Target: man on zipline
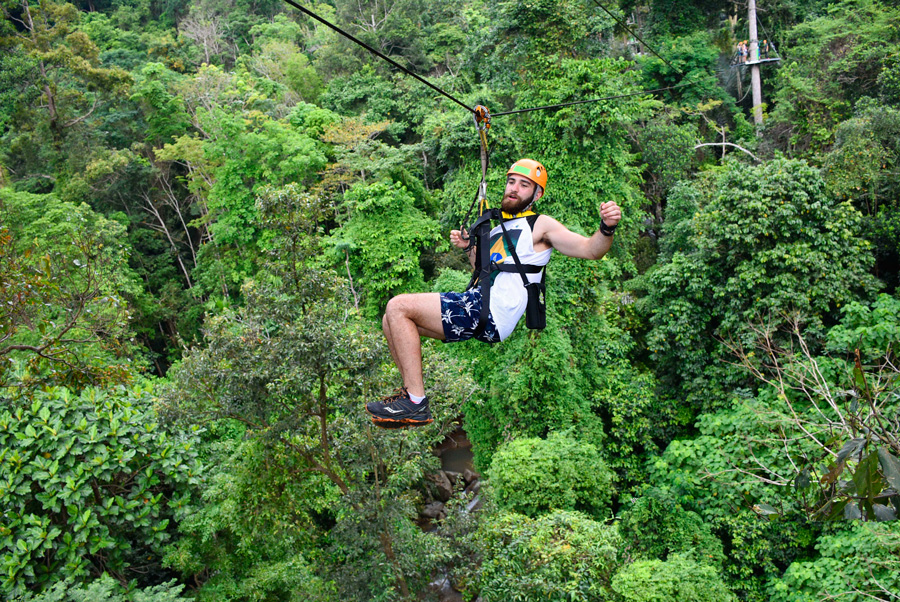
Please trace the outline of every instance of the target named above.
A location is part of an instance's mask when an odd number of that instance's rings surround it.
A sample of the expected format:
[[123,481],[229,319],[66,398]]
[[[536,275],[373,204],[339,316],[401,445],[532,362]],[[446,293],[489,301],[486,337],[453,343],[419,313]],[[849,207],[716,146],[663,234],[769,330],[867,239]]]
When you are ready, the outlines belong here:
[[[501,342],[510,335],[526,310],[528,297],[522,274],[500,271],[492,274],[489,302],[489,315],[482,327],[478,328],[482,302],[481,287],[475,286],[462,293],[427,293],[398,295],[389,301],[383,319],[383,329],[392,357],[402,376],[404,387],[382,400],[367,403],[366,408],[375,424],[386,428],[423,425],[433,422],[424,388],[420,337],[424,336],[448,342],[456,342],[472,338],[489,343]],[[530,208],[546,192],[547,172],[541,164],[530,159],[523,159],[510,166],[501,207],[506,235],[499,224],[490,231],[491,263],[513,264],[509,245],[514,246],[519,263],[546,267],[553,249],[571,257],[599,260],[611,249],[615,229],[621,218],[621,209],[612,201],[601,204],[601,227],[589,238],[570,231],[554,218],[533,213]],[[465,231],[452,230],[449,239],[457,248],[468,249],[469,261],[475,266],[475,248],[468,245]],[[530,283],[540,275],[527,274]]]

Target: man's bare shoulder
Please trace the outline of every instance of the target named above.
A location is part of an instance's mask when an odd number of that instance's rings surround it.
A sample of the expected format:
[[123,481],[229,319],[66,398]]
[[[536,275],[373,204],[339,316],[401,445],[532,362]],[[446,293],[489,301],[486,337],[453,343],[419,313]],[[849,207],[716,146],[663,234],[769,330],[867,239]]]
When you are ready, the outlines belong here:
[[547,248],[553,247],[552,238],[554,234],[569,230],[555,218],[545,214],[540,214],[536,220],[534,226],[533,235],[535,243],[535,250],[539,252],[545,249],[538,248],[538,245]]
[[[541,242],[536,242],[534,247],[537,252],[552,248],[562,254],[570,257],[590,259],[598,259],[604,255],[608,249],[608,244],[604,245],[597,235],[590,237],[572,231],[555,219],[547,217],[544,221],[542,218],[535,223],[535,240]],[[607,239],[607,243],[612,239]]]

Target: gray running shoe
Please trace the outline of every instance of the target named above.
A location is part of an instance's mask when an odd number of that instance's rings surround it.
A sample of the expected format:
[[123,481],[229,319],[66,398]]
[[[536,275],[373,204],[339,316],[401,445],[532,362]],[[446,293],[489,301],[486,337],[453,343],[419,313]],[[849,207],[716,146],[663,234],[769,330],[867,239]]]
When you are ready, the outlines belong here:
[[407,392],[404,388],[399,394],[395,394],[376,402],[370,402],[366,404],[366,409],[375,424],[387,428],[402,426],[419,426],[429,424],[433,421],[430,411],[427,397],[421,402],[417,404],[411,401]]

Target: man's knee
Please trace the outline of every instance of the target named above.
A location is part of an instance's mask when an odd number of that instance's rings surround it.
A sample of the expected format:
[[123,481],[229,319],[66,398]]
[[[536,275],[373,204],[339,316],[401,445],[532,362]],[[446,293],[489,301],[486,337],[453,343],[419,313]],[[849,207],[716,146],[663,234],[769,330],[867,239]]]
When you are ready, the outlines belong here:
[[399,294],[390,299],[385,309],[385,320],[392,320],[398,318],[405,318],[413,321],[419,326],[427,325],[435,316],[439,318],[440,314],[440,304],[431,298],[438,299],[437,294],[423,293]]
[[388,317],[407,316],[409,312],[409,308],[410,304],[408,298],[412,295],[406,294],[400,294],[390,299],[387,304],[385,311],[385,321]]

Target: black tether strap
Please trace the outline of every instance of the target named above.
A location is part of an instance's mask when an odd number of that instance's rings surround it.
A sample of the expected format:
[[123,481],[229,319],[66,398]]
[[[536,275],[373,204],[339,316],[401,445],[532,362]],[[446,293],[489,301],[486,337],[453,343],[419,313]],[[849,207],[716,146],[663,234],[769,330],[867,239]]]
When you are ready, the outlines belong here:
[[[522,279],[524,287],[528,287],[530,282],[524,273],[526,273],[525,266],[520,261],[517,253],[515,247],[509,236],[505,226],[505,220],[501,217],[500,224],[504,238],[509,247],[510,253],[514,260],[516,271],[518,272]],[[530,268],[539,268],[535,271],[529,270],[529,273],[535,273],[540,272],[541,268],[540,266],[527,265]],[[505,264],[496,264],[495,269],[500,269],[501,265],[507,265]],[[506,270],[500,270],[501,271],[508,271]]]

